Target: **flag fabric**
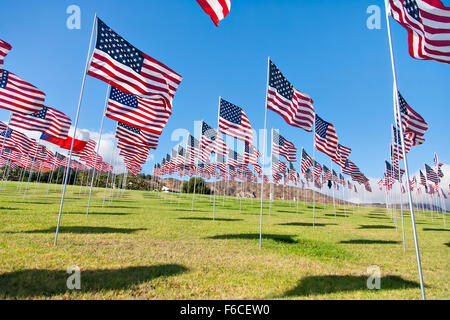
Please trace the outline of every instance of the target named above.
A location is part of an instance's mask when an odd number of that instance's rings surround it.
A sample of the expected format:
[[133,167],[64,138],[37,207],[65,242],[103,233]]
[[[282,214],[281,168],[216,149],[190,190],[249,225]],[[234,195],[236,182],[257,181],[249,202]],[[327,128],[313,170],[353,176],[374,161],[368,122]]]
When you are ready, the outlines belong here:
[[202,122],[202,126],[201,147],[201,160],[206,161],[212,153],[217,153],[226,156],[228,152],[225,142],[223,139],[214,129],[204,122]]
[[423,174],[421,170],[419,170],[420,180],[420,184],[424,186],[428,185],[427,184],[426,178],[424,174]]
[[267,108],[277,113],[284,118],[287,123],[295,127],[301,128],[308,132],[311,132],[314,122],[315,111],[313,105],[313,100],[307,95],[297,90],[284,76],[272,61],[269,61],[269,83],[267,95]]
[[201,156],[200,142],[194,137],[193,136],[189,134],[187,140],[187,146],[186,146],[188,157],[192,159],[192,162],[194,162],[195,158],[200,158]]
[[231,6],[231,0],[197,0],[198,3],[202,8],[210,17],[214,23],[217,27],[219,26],[219,22],[223,19],[229,14]]
[[334,125],[325,121],[316,114],[315,121],[315,145],[318,150],[324,153],[333,159],[337,156],[336,155],[338,144],[338,139]]
[[219,115],[219,132],[246,142],[247,143],[251,144],[253,139],[253,134],[251,126],[249,121],[244,111],[239,107],[221,98],[220,100]]
[[10,121],[10,125],[23,129],[33,131],[37,131],[41,132],[46,133],[50,136],[58,138],[63,139],[67,138],[71,123],[71,119],[66,115],[64,113],[52,108],[44,106],[41,110],[35,113],[31,114],[27,114],[13,113]]
[[88,68],[88,75],[95,77],[126,93],[161,102],[165,107],[167,112],[171,111],[173,98],[183,78],[165,65],[149,56],[133,46],[109,27],[101,20],[97,17],[97,37],[94,52]]
[[306,151],[302,148],[301,168],[302,173],[305,174],[305,173],[308,169],[314,165],[314,162],[312,158],[308,155]]
[[14,74],[4,69],[2,70],[0,78],[0,107],[17,113],[30,114],[38,112],[42,109],[45,99],[45,94],[37,88]]
[[438,182],[439,184],[440,180],[437,174],[431,167],[426,164],[425,165],[426,176],[427,180],[431,181],[437,184]]
[[244,162],[244,160],[243,156],[239,154],[235,151],[230,149],[228,155],[227,160],[227,164],[232,167],[236,167]]
[[351,153],[352,149],[344,146],[340,144],[338,144],[336,155],[336,156],[333,160],[335,163],[342,167],[344,166],[346,161]]
[[287,168],[287,164],[282,161],[280,161],[277,157],[273,156],[272,157],[272,173],[285,173]]
[[[403,159],[403,152],[401,135],[400,130],[393,126],[392,125],[392,130],[393,142],[391,150],[392,157],[393,157],[398,160],[399,159]],[[413,144],[413,142],[412,138],[413,134],[409,133],[411,134],[405,134],[403,138],[403,139],[405,146],[405,151],[406,155],[410,151]]]
[[410,187],[411,191],[415,191],[414,190],[417,184],[416,177],[413,177],[413,178],[410,183]]
[[433,60],[445,63],[450,63],[450,7],[444,6],[440,0],[390,0],[391,13],[392,17],[404,27],[408,32],[409,53],[413,58],[421,60]]
[[[398,91],[399,107],[402,119],[402,123],[403,131],[404,135],[412,134],[412,139],[414,147],[425,142],[425,138],[424,137],[425,133],[428,129],[428,125],[425,121],[421,115],[420,115],[410,107],[401,94]],[[398,120],[397,125],[399,126]]]
[[0,39],[0,72],[3,68],[3,65],[4,59],[9,52],[12,48],[12,46],[8,43]]
[[272,152],[275,154],[281,155],[285,157],[287,161],[292,162],[296,162],[297,160],[296,156],[297,150],[294,144],[286,139],[282,136],[275,130],[272,129]]
[[243,158],[244,158],[244,163],[256,165],[258,165],[258,161],[257,160],[258,156],[260,156],[259,152],[256,149],[252,144],[247,144],[249,143],[245,142]]
[[117,139],[122,140],[129,144],[137,145],[143,147],[147,147],[151,149],[156,149],[158,145],[159,141],[159,135],[153,133],[148,131],[145,131],[127,124],[119,122],[117,124],[115,136]]
[[167,110],[165,104],[160,100],[153,100],[126,93],[111,86],[111,90],[108,102],[108,106],[105,114],[108,118],[131,125],[140,129],[160,135],[165,127],[172,112]]

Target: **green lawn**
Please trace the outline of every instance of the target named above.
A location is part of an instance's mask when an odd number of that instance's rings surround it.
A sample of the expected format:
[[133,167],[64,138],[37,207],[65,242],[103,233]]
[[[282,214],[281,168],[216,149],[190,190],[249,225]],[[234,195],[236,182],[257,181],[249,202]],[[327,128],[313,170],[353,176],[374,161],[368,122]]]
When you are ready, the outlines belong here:
[[[280,202],[273,203],[270,217],[266,205],[263,218],[263,249],[259,251],[259,201],[244,200],[241,212],[238,199],[228,198],[222,207],[222,198],[218,198],[214,224],[212,220],[213,213],[209,195],[202,197],[191,213],[191,196],[183,195],[179,204],[179,195],[163,195],[163,199],[150,192],[126,191],[123,197],[115,198],[102,209],[103,189],[95,190],[90,215],[86,218],[87,195],[85,189],[69,187],[67,194],[58,246],[52,246],[60,201],[60,186],[51,186],[47,197],[47,184],[31,185],[24,202],[17,190],[17,184],[10,182],[0,192],[0,298],[5,299],[293,299],[421,299],[410,217],[405,213],[406,253],[403,253],[401,219],[398,215],[398,231],[386,210],[373,208],[352,208],[345,218],[344,208],[339,206],[336,219],[332,205],[323,210],[321,203],[316,211],[315,231],[312,226],[312,205],[300,203],[300,214],[296,215],[296,203]],[[417,213],[417,224],[427,299],[450,299],[450,228],[444,227],[442,217],[435,215],[433,223],[429,214]],[[382,275],[381,290],[366,289],[367,269],[370,265],[379,265]],[[67,268],[74,265],[81,269],[81,291],[66,289]]]

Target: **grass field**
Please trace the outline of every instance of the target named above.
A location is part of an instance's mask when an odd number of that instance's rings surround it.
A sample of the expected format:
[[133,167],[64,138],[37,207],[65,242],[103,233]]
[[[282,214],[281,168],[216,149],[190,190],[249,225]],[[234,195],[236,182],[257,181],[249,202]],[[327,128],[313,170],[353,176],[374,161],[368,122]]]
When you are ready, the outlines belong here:
[[[10,182],[0,193],[0,298],[5,299],[350,299],[421,299],[410,217],[405,213],[406,254],[403,252],[401,219],[398,215],[398,231],[386,210],[374,208],[352,208],[345,218],[344,208],[339,206],[335,217],[332,205],[324,208],[320,204],[316,212],[316,227],[312,228],[312,205],[301,202],[297,216],[295,203],[277,201],[272,206],[270,217],[266,205],[263,218],[263,249],[259,251],[259,204],[257,200],[245,200],[240,211],[239,200],[228,198],[222,207],[222,198],[217,200],[214,224],[212,220],[212,204],[209,196],[202,197],[191,213],[191,195],[179,196],[166,194],[163,199],[150,192],[128,191],[102,208],[103,189],[95,190],[90,215],[86,218],[87,193],[68,187],[58,246],[52,246],[60,201],[60,186],[50,186],[50,192],[46,197],[47,185],[31,186],[24,201],[18,192],[16,183]],[[427,299],[450,299],[450,228],[444,227],[442,217],[417,214],[417,224]],[[380,266],[382,278],[380,291],[366,289],[367,269],[370,265]],[[66,289],[67,268],[74,265],[81,269],[81,290]]]

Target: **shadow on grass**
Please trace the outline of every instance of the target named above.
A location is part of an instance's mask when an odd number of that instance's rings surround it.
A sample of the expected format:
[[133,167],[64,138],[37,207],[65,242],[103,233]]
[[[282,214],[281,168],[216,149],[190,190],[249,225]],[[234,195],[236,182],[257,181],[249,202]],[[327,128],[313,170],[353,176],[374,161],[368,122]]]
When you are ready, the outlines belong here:
[[[81,290],[74,290],[78,292],[99,292],[107,290],[126,290],[132,288],[133,286],[148,282],[161,277],[169,277],[189,271],[186,267],[176,264],[166,264],[164,265],[127,267],[122,269],[81,270]],[[34,270],[24,270],[0,274],[0,297],[9,298],[50,297],[56,295],[64,294],[69,292],[66,286],[68,275],[65,270],[48,270],[36,269]]]
[[[135,209],[138,207],[132,206],[124,206],[108,205],[106,202],[104,208],[122,209]],[[96,206],[92,206],[90,207],[98,208],[102,208],[101,204]]]
[[[338,276],[330,275],[328,276],[316,276],[306,277],[300,280],[297,286],[283,294],[282,297],[291,297],[315,295],[364,290],[367,290],[367,276]],[[381,277],[381,290],[392,290],[416,288],[420,287],[419,283],[412,281],[406,280],[398,276],[392,276],[390,275]]]
[[450,231],[450,229],[438,228],[423,228],[423,231],[440,231],[438,232],[445,231]]
[[[100,227],[76,226],[60,226],[60,233],[87,234],[98,234],[115,233],[130,234],[138,231],[147,230],[143,228],[122,228]],[[52,228],[37,230],[32,230],[19,232],[19,233],[34,234],[38,234],[55,233],[55,227],[50,227]]]
[[446,246],[449,247],[450,247],[450,242],[445,243]]
[[[177,219],[182,220],[191,220],[208,221],[213,221],[213,218],[201,217],[182,217]],[[245,221],[242,219],[224,218],[215,218],[216,221],[226,221],[230,222],[239,221]]]
[[350,240],[340,241],[341,244],[396,244],[400,243],[399,241],[383,240],[372,240],[360,239],[356,239],[354,240]]
[[[343,214],[336,214],[336,217],[342,217],[347,218],[349,217],[348,213],[347,215]],[[335,217],[335,215],[333,214],[325,214],[325,216],[331,217]]]
[[386,225],[360,225],[359,229],[395,229],[395,227]]
[[20,208],[12,208],[4,207],[0,207],[0,210],[20,210]]
[[176,208],[174,211],[178,211],[191,212],[204,212],[211,211],[212,213],[212,209],[210,210],[206,210],[196,209],[195,206],[193,210],[189,209]]
[[[253,240],[259,240],[260,238],[259,232],[254,234],[229,234],[212,236],[207,238],[208,239],[222,240],[225,239],[232,239]],[[264,239],[269,239],[278,242],[286,244],[294,244],[298,242],[290,235],[283,235],[267,234],[263,234],[262,237]]]
[[[90,210],[89,215],[111,215],[116,216],[131,215],[132,213],[114,212],[91,211]],[[86,215],[86,212],[68,212],[66,213],[63,214],[80,215]]]
[[[280,224],[278,225],[287,226],[300,226],[313,227],[313,223],[297,222],[293,222],[291,223],[286,223]],[[334,223],[315,223],[314,226],[319,227],[324,227],[328,225],[338,225]]]
[[366,218],[373,219],[377,219],[390,220],[390,219],[389,217],[375,216],[369,216]]

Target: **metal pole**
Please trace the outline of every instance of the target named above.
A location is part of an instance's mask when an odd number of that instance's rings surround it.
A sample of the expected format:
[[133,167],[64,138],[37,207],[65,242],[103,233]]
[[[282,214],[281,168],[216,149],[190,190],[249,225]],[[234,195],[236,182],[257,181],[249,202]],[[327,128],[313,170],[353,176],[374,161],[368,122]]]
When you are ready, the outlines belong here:
[[407,182],[408,190],[408,197],[409,201],[413,232],[416,253],[416,257],[418,270],[419,275],[422,298],[424,300],[426,299],[423,278],[419,248],[418,240],[415,221],[414,209],[412,205],[412,197],[410,185],[409,172],[407,158],[405,148],[403,132],[403,128],[401,119],[401,115],[398,104],[397,88],[397,81],[393,49],[388,9],[388,1],[386,0],[385,1],[386,8],[385,6],[388,33],[392,69],[394,81],[394,85],[396,90],[397,102],[394,106],[394,115],[396,111],[399,116],[400,131],[401,135],[403,156],[404,156],[404,164]]
[[[80,108],[81,106],[83,95],[85,85],[85,81],[89,64],[89,58],[91,50],[97,16],[95,13],[92,28],[90,42],[86,62],[85,68],[83,74],[83,78],[80,93],[77,109],[74,126],[74,130],[73,137],[70,150],[68,163],[67,167],[66,172],[67,173],[70,167],[71,160],[75,137],[78,124]],[[66,187],[67,179],[67,175],[66,173],[63,189],[58,217],[57,225],[55,234],[54,245],[57,246],[58,235],[60,226],[61,218],[64,202]]]

